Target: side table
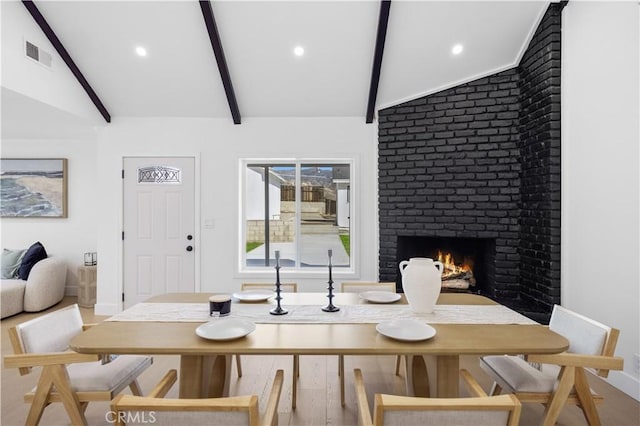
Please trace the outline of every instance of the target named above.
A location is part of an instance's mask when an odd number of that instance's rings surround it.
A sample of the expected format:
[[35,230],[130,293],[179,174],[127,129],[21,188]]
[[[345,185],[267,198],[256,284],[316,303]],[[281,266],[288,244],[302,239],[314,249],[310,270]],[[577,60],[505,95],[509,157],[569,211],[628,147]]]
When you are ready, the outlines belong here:
[[77,270],[78,274],[78,290],[77,294],[79,307],[91,308],[96,304],[97,284],[97,266],[79,266]]

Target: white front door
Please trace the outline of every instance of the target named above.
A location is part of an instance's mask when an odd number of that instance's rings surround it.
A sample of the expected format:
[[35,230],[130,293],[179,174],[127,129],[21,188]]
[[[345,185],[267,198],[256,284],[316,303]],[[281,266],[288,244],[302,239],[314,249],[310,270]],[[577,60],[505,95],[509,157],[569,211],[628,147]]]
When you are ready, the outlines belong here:
[[124,308],[129,307],[154,295],[172,292],[195,292],[195,211],[194,157],[125,157],[124,162],[124,231],[123,238],[124,266]]

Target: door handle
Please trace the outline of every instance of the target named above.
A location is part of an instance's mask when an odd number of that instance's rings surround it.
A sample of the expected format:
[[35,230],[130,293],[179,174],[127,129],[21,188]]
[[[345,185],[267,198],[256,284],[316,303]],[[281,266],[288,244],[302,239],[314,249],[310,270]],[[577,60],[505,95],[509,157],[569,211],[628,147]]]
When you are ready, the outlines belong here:
[[193,247],[190,245],[186,247],[186,250],[189,252],[193,251]]

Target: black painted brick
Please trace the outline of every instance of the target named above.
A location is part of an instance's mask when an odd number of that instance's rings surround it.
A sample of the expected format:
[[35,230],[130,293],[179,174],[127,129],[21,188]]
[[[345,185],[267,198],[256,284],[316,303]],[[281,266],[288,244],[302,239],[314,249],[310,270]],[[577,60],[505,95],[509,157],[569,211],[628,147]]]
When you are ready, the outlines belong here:
[[549,168],[551,163],[559,164],[560,150],[550,150],[550,146],[560,147],[560,136],[558,132],[552,133],[547,131],[554,121],[560,121],[560,97],[555,94],[560,85],[560,28],[559,9],[553,4],[548,10],[523,57],[519,67],[521,78],[521,108],[519,112],[521,155],[521,215],[520,224],[521,282],[520,295],[523,303],[529,309],[550,314],[553,304],[560,302],[560,276],[551,272],[559,269],[560,260],[559,239],[550,240],[552,232],[560,227],[559,221],[537,220],[531,223],[530,217],[544,217],[555,211],[560,212],[560,167]]
[[379,148],[380,280],[397,280],[397,235],[484,238],[491,239],[493,248],[485,254],[487,276],[492,284],[483,293],[522,309],[531,315],[544,317],[559,300],[560,192],[560,18],[558,4],[551,4],[518,67],[396,106],[379,111]]

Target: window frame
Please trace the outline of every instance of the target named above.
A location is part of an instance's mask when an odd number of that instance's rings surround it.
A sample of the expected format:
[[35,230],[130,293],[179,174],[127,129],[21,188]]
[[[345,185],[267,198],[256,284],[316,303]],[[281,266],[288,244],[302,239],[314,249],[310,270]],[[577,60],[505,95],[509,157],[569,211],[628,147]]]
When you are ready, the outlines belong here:
[[238,205],[238,254],[237,271],[237,277],[272,277],[274,266],[253,266],[249,267],[246,265],[247,207],[246,203],[247,181],[246,169],[250,165],[282,166],[283,165],[295,167],[296,172],[295,193],[296,202],[295,213],[297,219],[295,225],[295,237],[296,267],[282,267],[279,273],[292,277],[322,278],[327,276],[326,267],[303,267],[299,266],[301,249],[300,238],[301,224],[300,220],[301,214],[301,170],[303,165],[349,165],[349,231],[350,241],[349,266],[333,266],[332,270],[335,276],[344,277],[357,277],[358,265],[358,247],[357,242],[359,238],[357,230],[358,219],[357,174],[357,158],[314,158],[241,158],[239,162],[239,173],[240,187]]

